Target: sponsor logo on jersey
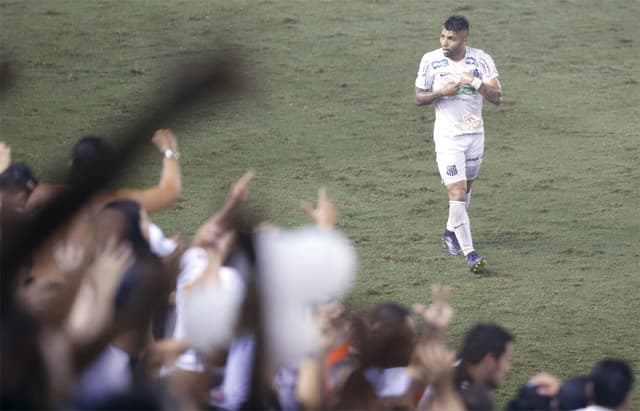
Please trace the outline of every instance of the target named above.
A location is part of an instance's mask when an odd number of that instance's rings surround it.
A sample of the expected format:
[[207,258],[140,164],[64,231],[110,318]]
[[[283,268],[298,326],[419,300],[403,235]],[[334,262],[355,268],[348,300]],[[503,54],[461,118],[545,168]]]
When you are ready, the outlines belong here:
[[472,95],[472,96],[477,94],[477,92],[472,86],[468,85],[461,85],[458,90],[457,93],[459,95]]
[[455,124],[455,127],[464,132],[469,133],[479,131],[482,125],[482,120],[470,113],[465,113],[463,117],[463,123]]
[[465,64],[471,64],[477,66],[477,62],[475,58],[476,57],[466,57],[465,62]]
[[458,174],[457,168],[456,165],[448,165],[447,168],[446,172],[448,176],[454,176]]
[[442,59],[444,60],[435,61],[431,63],[432,67],[434,70],[439,68],[442,67],[448,66],[448,64],[449,64],[447,59]]

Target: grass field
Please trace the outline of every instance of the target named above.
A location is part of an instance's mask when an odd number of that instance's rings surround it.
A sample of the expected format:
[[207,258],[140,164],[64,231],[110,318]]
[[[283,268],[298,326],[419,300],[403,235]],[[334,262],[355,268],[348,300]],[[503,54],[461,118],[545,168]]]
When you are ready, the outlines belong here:
[[[184,198],[175,208],[154,217],[166,231],[190,234],[222,200],[229,183],[251,166],[259,172],[252,185],[252,205],[276,223],[290,228],[308,222],[298,202],[315,198],[318,187],[325,184],[341,210],[340,227],[356,244],[360,259],[359,277],[348,303],[360,309],[381,301],[427,302],[432,282],[453,286],[456,318],[447,338],[456,347],[464,331],[477,320],[497,321],[516,335],[514,367],[496,396],[500,407],[531,374],[543,370],[565,377],[587,373],[594,362],[607,355],[629,359],[637,373],[640,368],[640,173],[638,120],[640,116],[640,3],[634,0],[537,0],[526,2],[478,1],[456,4],[411,0],[297,1],[293,0],[217,1],[15,1],[1,0],[0,5],[0,41],[2,56],[13,61],[18,83],[1,99],[0,138],[11,143],[15,159],[28,162],[44,180],[65,164],[71,144],[84,134],[111,135],[154,104],[153,98],[164,91],[172,68],[201,54],[232,47],[243,59],[241,70],[251,82],[246,93],[230,102],[196,107],[172,124],[157,124],[178,134],[183,167]],[[452,13],[465,14],[471,22],[470,45],[485,49],[496,61],[505,95],[502,106],[485,105],[487,144],[484,166],[475,186],[470,210],[476,248],[489,259],[490,274],[483,276],[470,275],[463,260],[446,256],[439,242],[447,211],[446,194],[437,174],[431,138],[434,108],[413,105],[413,84],[421,54],[436,47],[442,21]],[[142,187],[157,181],[160,159],[150,144],[125,184]]]

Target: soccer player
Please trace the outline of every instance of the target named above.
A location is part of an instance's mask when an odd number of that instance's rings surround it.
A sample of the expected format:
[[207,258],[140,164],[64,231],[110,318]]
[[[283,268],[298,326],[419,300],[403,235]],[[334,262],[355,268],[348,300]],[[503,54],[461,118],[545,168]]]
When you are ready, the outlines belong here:
[[440,34],[440,48],[427,53],[421,59],[415,83],[415,103],[420,106],[434,104],[436,116],[433,133],[438,169],[449,195],[449,214],[443,238],[443,242],[449,254],[456,256],[464,253],[468,265],[473,273],[481,272],[487,261],[474,250],[469,217],[467,211],[470,199],[472,183],[478,175],[483,160],[484,144],[484,128],[482,116],[483,99],[497,105],[501,103],[502,95],[498,74],[492,57],[482,50],[468,46],[469,23],[464,16],[451,16],[445,22]]

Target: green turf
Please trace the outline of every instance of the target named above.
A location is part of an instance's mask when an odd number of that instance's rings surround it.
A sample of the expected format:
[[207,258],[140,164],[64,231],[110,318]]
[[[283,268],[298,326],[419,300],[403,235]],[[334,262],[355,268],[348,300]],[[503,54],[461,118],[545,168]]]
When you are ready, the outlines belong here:
[[[428,302],[431,282],[453,286],[456,318],[447,338],[455,347],[465,329],[478,320],[498,321],[517,336],[514,368],[497,394],[500,408],[528,376],[543,370],[565,377],[587,373],[594,362],[605,356],[624,357],[640,371],[640,255],[639,134],[636,122],[640,117],[640,5],[637,1],[539,0],[526,2],[483,0],[453,5],[413,0],[296,1],[292,0],[234,1],[4,1],[0,2],[0,43],[3,57],[14,61],[18,84],[1,99],[0,137],[12,145],[15,159],[28,162],[44,180],[65,162],[71,143],[88,133],[111,135],[144,110],[153,107],[153,98],[166,87],[172,67],[212,50],[231,48],[243,57],[242,70],[250,80],[247,93],[224,104],[199,106],[169,126],[179,135],[185,188],[183,200],[173,209],[154,217],[168,231],[192,232],[222,200],[229,183],[249,167],[259,172],[252,185],[252,205],[276,223],[292,228],[307,221],[298,201],[314,199],[318,187],[325,184],[341,210],[340,229],[355,241],[360,259],[359,277],[349,301],[353,307],[366,307],[380,301]],[[434,108],[413,105],[413,84],[421,54],[436,47],[441,22],[452,13],[464,13],[471,21],[470,45],[482,48],[495,58],[504,90],[503,106],[485,105],[487,142],[485,162],[475,187],[470,211],[476,246],[489,260],[489,276],[470,275],[462,259],[446,256],[439,242],[447,211],[446,195],[436,171],[431,136]],[[156,182],[160,158],[150,145],[126,185],[143,186]]]

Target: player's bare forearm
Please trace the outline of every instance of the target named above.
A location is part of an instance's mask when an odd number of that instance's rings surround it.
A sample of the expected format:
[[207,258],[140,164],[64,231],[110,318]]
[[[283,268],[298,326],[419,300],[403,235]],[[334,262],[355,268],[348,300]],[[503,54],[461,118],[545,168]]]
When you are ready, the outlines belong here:
[[483,83],[481,87],[477,91],[488,101],[498,106],[502,101],[502,94],[501,87],[492,85],[485,83]]
[[436,100],[442,96],[441,92],[437,91],[429,90],[429,91],[417,88],[415,90],[415,104],[419,106],[428,105],[432,104]]

